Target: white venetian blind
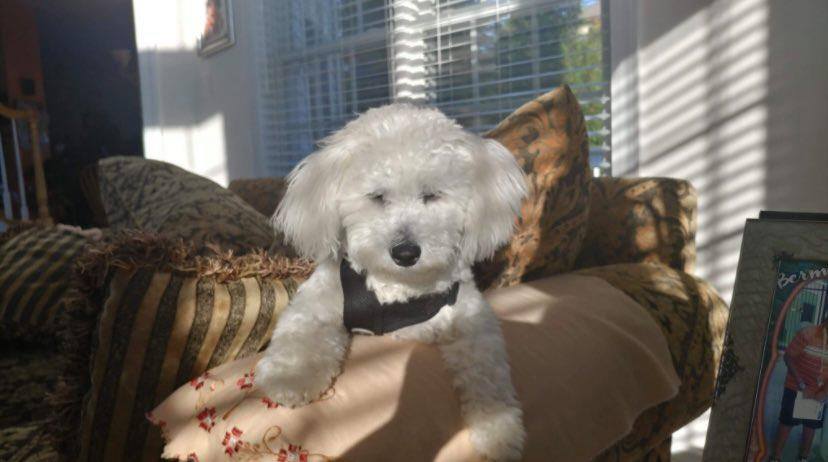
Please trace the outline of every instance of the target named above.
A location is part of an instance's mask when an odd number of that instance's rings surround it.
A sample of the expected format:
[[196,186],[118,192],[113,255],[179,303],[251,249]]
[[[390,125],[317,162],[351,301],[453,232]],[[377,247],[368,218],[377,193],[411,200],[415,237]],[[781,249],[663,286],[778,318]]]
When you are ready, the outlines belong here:
[[481,133],[491,128],[522,104],[563,83],[568,83],[579,98],[587,116],[591,145],[591,164],[600,172],[609,170],[609,90],[606,66],[608,51],[601,4],[598,0],[280,0],[264,3],[266,70],[261,108],[264,156],[269,175],[285,175],[298,161],[313,151],[316,142],[369,108],[395,101],[412,101],[435,105],[469,129]]

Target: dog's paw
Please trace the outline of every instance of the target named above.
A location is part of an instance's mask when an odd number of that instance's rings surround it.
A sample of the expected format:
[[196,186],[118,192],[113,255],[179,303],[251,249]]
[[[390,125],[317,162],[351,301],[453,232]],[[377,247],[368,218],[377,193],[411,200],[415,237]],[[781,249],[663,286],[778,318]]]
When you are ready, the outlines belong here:
[[289,387],[282,383],[274,383],[272,389],[265,391],[268,398],[282,406],[293,408],[304,406],[310,403],[313,400],[307,392],[294,388]]
[[263,357],[256,366],[255,375],[255,381],[258,388],[269,398],[275,402],[291,408],[308,404],[324,393],[330,386],[335,375],[335,371],[327,373],[319,368],[307,367],[286,367],[276,359]]
[[525,439],[525,431],[522,420],[522,412],[520,408],[514,407],[502,407],[495,410],[477,413],[469,423],[470,427],[470,439],[474,448],[489,461],[502,462],[520,460]]

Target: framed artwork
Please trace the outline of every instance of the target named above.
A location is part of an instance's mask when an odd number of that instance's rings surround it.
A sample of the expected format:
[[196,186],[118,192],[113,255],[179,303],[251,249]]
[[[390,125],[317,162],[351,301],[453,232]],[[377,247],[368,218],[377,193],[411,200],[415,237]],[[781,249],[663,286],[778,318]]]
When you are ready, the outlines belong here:
[[828,215],[764,213],[758,220],[748,220],[743,239],[730,315],[703,460],[707,462],[828,461],[828,429],[823,432],[828,394]]
[[232,0],[205,0],[205,20],[203,30],[198,42],[198,54],[203,57],[211,55],[232,46],[235,42]]

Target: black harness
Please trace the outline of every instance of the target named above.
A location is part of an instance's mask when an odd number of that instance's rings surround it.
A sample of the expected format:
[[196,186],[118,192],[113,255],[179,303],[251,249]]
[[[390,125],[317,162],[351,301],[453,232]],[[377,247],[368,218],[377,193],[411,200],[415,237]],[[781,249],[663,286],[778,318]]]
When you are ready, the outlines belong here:
[[412,325],[424,322],[435,316],[444,306],[453,305],[456,301],[459,289],[459,282],[455,282],[447,291],[441,293],[429,294],[405,301],[381,305],[375,294],[367,288],[365,277],[353,270],[347,260],[343,258],[340,268],[340,275],[344,297],[344,324],[347,330],[352,333],[375,335],[382,335]]

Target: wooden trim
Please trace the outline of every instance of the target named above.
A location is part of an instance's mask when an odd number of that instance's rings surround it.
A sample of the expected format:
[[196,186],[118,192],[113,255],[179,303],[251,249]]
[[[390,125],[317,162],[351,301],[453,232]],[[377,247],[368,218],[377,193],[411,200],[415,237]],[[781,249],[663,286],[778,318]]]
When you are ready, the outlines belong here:
[[41,221],[49,224],[53,224],[48,207],[48,197],[42,158],[40,143],[39,121],[36,114],[32,111],[32,117],[29,118],[29,125],[32,142],[32,151],[34,170],[36,198],[38,209],[38,216]]
[[11,119],[28,118],[29,114],[27,110],[18,110],[10,108],[0,103],[0,116],[2,116]]

